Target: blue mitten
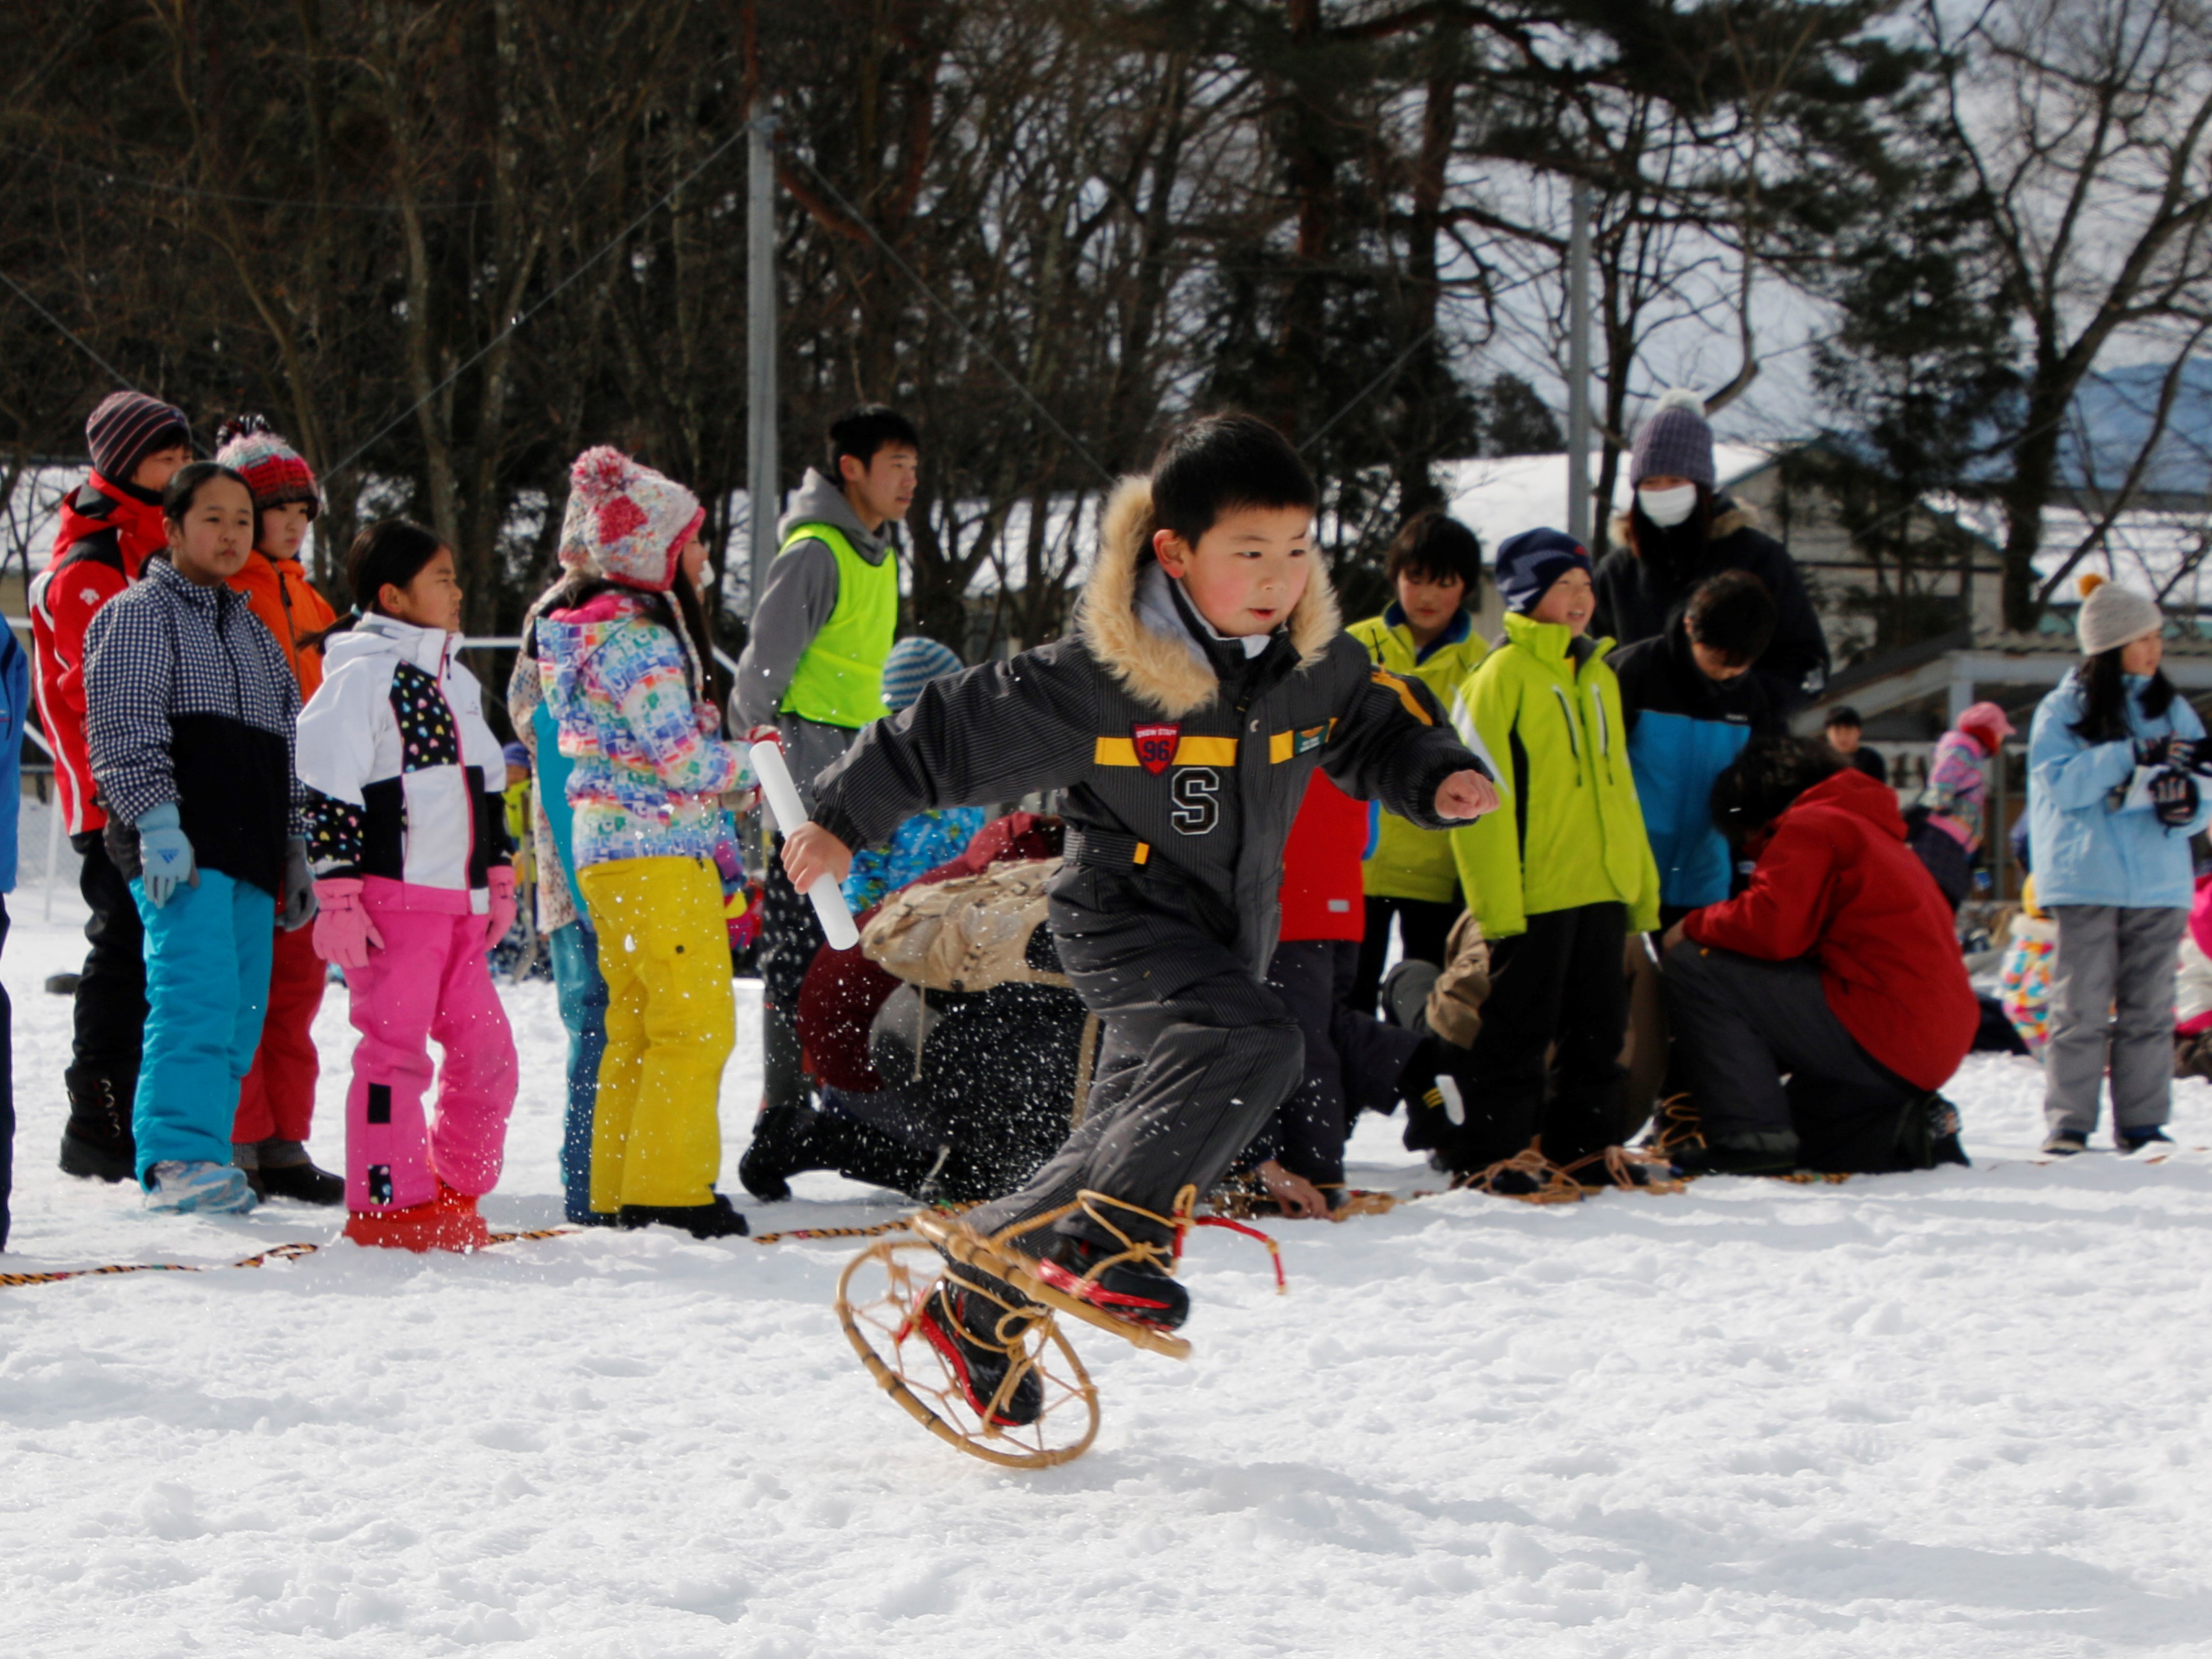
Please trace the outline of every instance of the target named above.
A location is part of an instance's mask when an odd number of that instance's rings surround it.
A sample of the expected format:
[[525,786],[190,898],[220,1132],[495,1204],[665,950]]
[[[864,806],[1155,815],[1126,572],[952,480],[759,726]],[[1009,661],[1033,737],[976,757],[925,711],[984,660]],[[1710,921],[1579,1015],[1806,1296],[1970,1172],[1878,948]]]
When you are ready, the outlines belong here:
[[138,836],[143,882],[148,900],[158,908],[165,905],[180,884],[196,884],[196,864],[191,843],[180,828],[179,811],[174,803],[164,803],[147,811],[134,825]]

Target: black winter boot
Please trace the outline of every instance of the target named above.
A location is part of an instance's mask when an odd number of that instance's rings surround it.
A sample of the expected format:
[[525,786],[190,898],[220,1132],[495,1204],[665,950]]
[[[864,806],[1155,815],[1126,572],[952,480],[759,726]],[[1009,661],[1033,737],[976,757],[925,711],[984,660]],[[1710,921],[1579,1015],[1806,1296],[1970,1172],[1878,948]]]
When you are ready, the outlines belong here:
[[1101,1243],[1080,1236],[1064,1236],[1055,1241],[1048,1255],[1037,1261],[1033,1270],[1040,1280],[1066,1295],[1089,1304],[1116,1317],[1169,1332],[1179,1328],[1188,1319],[1188,1291],[1171,1276],[1149,1261],[1133,1259],[1100,1267],[1127,1248],[1120,1243]]
[[630,1230],[663,1224],[682,1230],[700,1239],[746,1237],[750,1233],[744,1216],[734,1210],[726,1196],[717,1194],[710,1204],[688,1206],[622,1206],[616,1224],[623,1229]]
[[1960,1120],[1955,1107],[1938,1094],[1931,1092],[1909,1102],[1901,1110],[1894,1146],[1898,1168],[1907,1170],[1931,1169],[1945,1164],[1971,1166],[1960,1140]]
[[115,1079],[73,1066],[64,1073],[64,1084],[70,1110],[61,1140],[59,1164],[63,1171],[75,1176],[118,1182],[137,1177],[131,1091],[118,1091]]
[[283,1198],[319,1206],[336,1206],[345,1202],[345,1178],[315,1166],[301,1142],[273,1137],[241,1150],[236,1161],[247,1169],[250,1184],[262,1199]]
[[[916,1313],[920,1332],[945,1360],[970,1407],[981,1418],[997,1396],[1018,1353],[1018,1344],[1002,1340],[998,1333],[1012,1311],[981,1292],[948,1279],[939,1282]],[[1043,1391],[1041,1379],[1034,1367],[1025,1370],[998,1404],[992,1420],[1003,1427],[1032,1424],[1042,1412]]]
[[757,1113],[750,1145],[739,1161],[738,1173],[741,1183],[752,1196],[763,1201],[781,1201],[792,1196],[787,1179],[790,1175],[826,1165],[811,1159],[810,1125],[816,1114],[805,1106],[766,1104]]

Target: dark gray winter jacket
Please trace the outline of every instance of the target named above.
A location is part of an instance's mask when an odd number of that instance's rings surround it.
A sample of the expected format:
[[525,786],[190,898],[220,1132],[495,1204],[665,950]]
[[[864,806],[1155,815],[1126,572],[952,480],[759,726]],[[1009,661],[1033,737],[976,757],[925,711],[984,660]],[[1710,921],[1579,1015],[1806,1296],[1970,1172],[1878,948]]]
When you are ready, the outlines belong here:
[[[1425,688],[1378,668],[1342,630],[1333,591],[1318,564],[1302,602],[1256,657],[1207,629],[1152,559],[1153,518],[1149,483],[1131,479],[1113,497],[1071,637],[930,684],[913,708],[865,729],[848,753],[816,779],[816,820],[854,848],[880,842],[906,816],[926,808],[1012,800],[1035,790],[1060,789],[1072,853],[1052,891],[1058,902],[1105,890],[1080,877],[1085,866],[1118,868],[1145,886],[1146,901],[1187,915],[1261,974],[1275,946],[1283,848],[1316,763],[1346,790],[1431,830],[1446,827],[1432,811],[1437,787],[1458,769],[1488,770],[1459,741]],[[1054,929],[1066,931],[1062,903],[1054,904]]]

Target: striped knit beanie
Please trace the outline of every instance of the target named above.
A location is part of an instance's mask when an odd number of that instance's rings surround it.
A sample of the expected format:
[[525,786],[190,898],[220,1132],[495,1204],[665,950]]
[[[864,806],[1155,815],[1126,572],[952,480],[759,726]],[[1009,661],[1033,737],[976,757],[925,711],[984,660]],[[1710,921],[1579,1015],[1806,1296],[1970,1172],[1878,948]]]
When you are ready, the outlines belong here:
[[319,494],[316,477],[306,460],[258,414],[246,414],[225,423],[220,431],[216,461],[240,473],[247,482],[257,513],[293,501],[301,501],[309,505],[311,520],[319,514]]
[[1632,486],[1648,477],[1678,477],[1711,489],[1717,485],[1712,433],[1705,417],[1703,403],[1693,392],[1678,388],[1664,393],[1638,430],[1631,455],[1630,480]]
[[110,483],[126,483],[143,458],[156,450],[174,446],[190,447],[189,422],[181,410],[132,391],[113,392],[99,404],[87,422],[86,436],[94,471]]
[[957,653],[934,640],[912,635],[897,641],[886,657],[882,675],[881,696],[885,705],[895,712],[911,707],[929,681],[961,671],[964,665]]
[[572,465],[570,493],[561,533],[562,562],[572,564],[571,550],[588,553],[611,582],[646,592],[665,592],[674,585],[678,551],[703,521],[703,509],[690,490],[608,446],[586,450]]

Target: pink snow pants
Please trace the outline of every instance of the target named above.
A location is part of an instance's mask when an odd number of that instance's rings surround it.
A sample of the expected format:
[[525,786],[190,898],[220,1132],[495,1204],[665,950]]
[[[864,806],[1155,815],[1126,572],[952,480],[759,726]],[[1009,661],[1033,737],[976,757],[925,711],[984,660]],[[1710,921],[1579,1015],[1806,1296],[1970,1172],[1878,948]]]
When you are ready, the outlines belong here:
[[[364,884],[364,904],[383,943],[363,969],[348,970],[351,1021],[359,1034],[347,1103],[346,1200],[349,1211],[379,1211],[414,1206],[435,1199],[440,1181],[464,1194],[480,1195],[495,1187],[502,1166],[506,1126],[516,1093],[518,1066],[511,1031],[489,972],[484,916],[445,907],[467,896],[373,878]],[[424,1099],[433,1080],[430,1040],[444,1049],[434,1122],[426,1129]]]

